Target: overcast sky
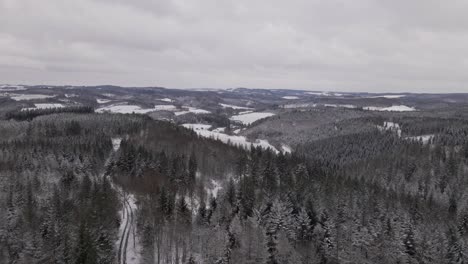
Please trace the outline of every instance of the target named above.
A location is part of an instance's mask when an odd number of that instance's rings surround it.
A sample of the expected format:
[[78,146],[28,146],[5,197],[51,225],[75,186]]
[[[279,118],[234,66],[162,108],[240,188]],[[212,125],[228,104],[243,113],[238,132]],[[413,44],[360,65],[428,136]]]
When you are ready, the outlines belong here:
[[468,0],[322,0],[237,0],[233,1],[211,0],[0,0],[0,83],[23,84],[65,84],[80,85],[111,84],[127,86],[160,86],[176,88],[221,88],[240,87],[263,88],[291,88],[311,90],[393,92],[405,91],[424,92],[468,92]]

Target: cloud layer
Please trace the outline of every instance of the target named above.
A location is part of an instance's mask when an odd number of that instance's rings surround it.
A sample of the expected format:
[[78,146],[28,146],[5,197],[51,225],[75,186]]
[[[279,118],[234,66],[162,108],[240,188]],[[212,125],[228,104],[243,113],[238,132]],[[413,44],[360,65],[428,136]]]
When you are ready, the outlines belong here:
[[228,1],[220,0],[168,0],[164,1],[90,0],[69,1],[57,0],[0,0],[0,83],[49,84],[113,84],[131,86],[161,86],[181,88],[201,87],[222,88],[234,87],[293,88],[316,90],[367,91],[467,92],[468,74],[468,2],[460,0],[444,1],[435,0],[393,1],[371,0],[293,0],[289,1],[269,0]]

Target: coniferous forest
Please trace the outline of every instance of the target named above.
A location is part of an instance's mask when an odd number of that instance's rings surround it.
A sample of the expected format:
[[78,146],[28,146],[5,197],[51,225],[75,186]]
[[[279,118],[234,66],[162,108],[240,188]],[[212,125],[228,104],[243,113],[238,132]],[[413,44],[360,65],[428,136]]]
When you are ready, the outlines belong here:
[[[261,145],[241,145],[234,136],[224,141],[219,138],[205,136],[196,128],[188,128],[179,121],[158,120],[147,115],[135,114],[96,113],[88,106],[50,110],[6,112],[0,125],[0,263],[50,263],[69,264],[120,263],[233,264],[237,263],[294,264],[368,263],[466,263],[468,251],[468,116],[464,110],[457,110],[459,115],[369,113],[362,110],[323,110],[338,116],[319,128],[309,128],[320,137],[302,142],[292,141],[293,151],[281,151]],[[313,120],[322,110],[278,112],[277,117],[261,120],[243,129],[250,131],[279,122],[295,119],[299,126],[302,119]],[[202,123],[211,120],[229,120],[221,113],[213,117],[200,115],[189,118]],[[283,132],[283,136],[298,132],[294,128]],[[335,128],[333,134],[327,135],[331,123]],[[280,136],[277,132],[271,135],[272,142]],[[359,129],[349,128],[357,124],[365,124]]]

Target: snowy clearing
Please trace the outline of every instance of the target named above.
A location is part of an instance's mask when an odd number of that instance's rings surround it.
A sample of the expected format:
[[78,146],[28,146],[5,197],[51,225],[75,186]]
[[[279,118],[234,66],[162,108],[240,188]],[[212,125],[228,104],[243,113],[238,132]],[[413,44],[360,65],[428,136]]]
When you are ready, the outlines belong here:
[[58,103],[39,103],[35,104],[35,107],[27,108],[25,108],[21,109],[21,111],[33,110],[42,109],[59,108],[61,108],[66,107],[62,104]]
[[43,99],[52,98],[56,96],[57,95],[52,95],[34,94],[11,94],[10,96],[12,100],[19,101],[28,100]]
[[213,132],[224,133],[226,128],[227,127],[220,127],[212,130]]
[[239,115],[235,115],[230,118],[230,120],[239,122],[245,125],[249,125],[254,122],[258,120],[266,118],[275,115],[274,113],[262,112],[251,112],[253,113],[248,113]]
[[318,104],[308,103],[304,103],[300,104],[291,104],[283,105],[282,108],[287,109],[303,108],[316,107],[317,105]]
[[292,100],[296,100],[300,98],[296,96],[295,96],[283,96],[282,99]]
[[14,91],[25,90],[27,89],[23,86],[19,85],[0,85],[0,91]]
[[109,106],[104,107],[97,109],[96,108],[96,112],[101,113],[107,112],[116,113],[128,114],[132,113],[139,114],[145,114],[151,112],[165,110],[169,111],[174,109],[175,111],[176,107],[172,105],[155,105],[154,108],[150,108],[144,109],[139,106],[135,105],[111,105]]
[[161,101],[166,102],[170,102],[171,103],[175,101],[169,98],[164,98],[162,99],[158,99]]
[[177,107],[173,105],[155,105],[154,109],[158,111],[172,111],[177,109]]
[[291,153],[292,151],[291,147],[288,146],[284,144],[280,147],[282,148],[282,152],[285,153]]
[[183,124],[182,126],[189,129],[196,130],[208,130],[212,127],[211,125],[203,124]]
[[240,106],[233,105],[227,104],[219,103],[220,106],[222,106],[222,108],[231,108],[236,110],[241,109],[245,109],[245,110],[249,109],[253,109],[252,108]]
[[375,111],[387,111],[404,112],[411,111],[415,111],[417,110],[413,107],[411,107],[404,105],[392,105],[394,106],[386,107],[379,107],[373,106],[363,107],[364,110]]
[[307,92],[307,94],[321,96],[330,96],[332,95],[328,92]]
[[266,140],[256,140],[255,142],[251,142],[247,141],[246,137],[242,136],[233,136],[218,132],[211,131],[205,127],[209,125],[201,124],[183,124],[184,127],[189,128],[193,130],[200,136],[213,139],[222,141],[223,143],[236,145],[244,148],[249,149],[252,145],[256,147],[259,146],[265,149],[271,149],[278,154],[278,150],[273,146]]
[[325,107],[329,107],[342,108],[347,108],[352,109],[356,108],[356,106],[348,104],[324,104]]
[[377,96],[372,96],[367,98],[380,98],[395,99],[404,97],[407,95],[381,95]]
[[405,137],[405,139],[415,141],[419,141],[423,143],[423,144],[427,144],[432,138],[434,138],[435,135],[431,134],[427,135],[415,136],[408,137]]
[[377,126],[377,128],[381,131],[386,131],[384,130],[392,131],[396,132],[399,138],[400,136],[401,138],[402,131],[399,124],[397,123],[392,122],[388,121],[385,121],[383,126]]
[[105,99],[96,99],[97,101],[97,103],[102,104],[108,103],[112,101],[111,100]]
[[97,113],[102,113],[106,112],[115,113],[128,114],[132,113],[139,114],[144,114],[149,112],[156,111],[156,110],[152,108],[148,109],[143,109],[139,106],[135,105],[110,105],[112,106],[108,106],[97,109],[96,110]]
[[186,114],[190,113],[199,114],[208,114],[212,112],[202,109],[200,109],[192,107],[185,107],[184,105],[183,109],[188,109],[186,110],[173,113],[177,116]]

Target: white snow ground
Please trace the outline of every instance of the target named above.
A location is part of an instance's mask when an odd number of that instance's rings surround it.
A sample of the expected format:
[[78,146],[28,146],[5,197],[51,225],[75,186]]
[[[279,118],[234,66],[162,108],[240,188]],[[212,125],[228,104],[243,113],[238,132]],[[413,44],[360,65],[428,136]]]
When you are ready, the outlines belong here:
[[297,96],[283,96],[282,99],[292,100],[296,100],[300,98]]
[[112,105],[103,107],[96,109],[96,112],[101,113],[107,112],[116,113],[128,114],[131,113],[140,114],[144,114],[155,111],[159,111],[164,110],[171,111],[177,109],[174,105],[156,105],[152,108],[146,108],[146,109],[139,107],[141,106],[133,105],[120,104],[118,105]]
[[222,106],[222,108],[231,108],[236,110],[241,109],[245,109],[245,110],[249,109],[253,109],[252,108],[240,106],[233,105],[227,104],[219,103],[220,106]]
[[111,100],[105,99],[96,99],[97,101],[97,103],[102,104],[108,103],[112,101]]
[[282,152],[285,153],[291,153],[292,151],[291,147],[288,146],[284,144],[282,144],[281,149],[282,147]]
[[430,143],[428,142],[433,138],[434,138],[435,135],[431,134],[427,135],[415,136],[408,137],[405,137],[405,139],[410,140],[416,141],[420,141],[424,144]]
[[274,152],[278,153],[278,150],[273,146],[266,140],[257,139],[255,142],[251,142],[247,141],[246,137],[242,136],[233,136],[218,132],[207,130],[212,126],[201,124],[183,124],[184,127],[194,130],[198,135],[203,137],[210,138],[222,141],[223,143],[237,145],[247,149],[249,149],[252,145],[256,147],[259,146],[265,149],[271,148]]
[[248,113],[239,115],[235,115],[230,118],[232,121],[236,121],[241,123],[245,125],[249,125],[254,122],[261,119],[269,117],[275,115],[274,113],[262,112],[251,112],[253,113]]
[[404,105],[392,105],[394,106],[386,107],[381,107],[371,106],[363,107],[364,110],[377,111],[389,111],[402,112],[411,111],[415,111],[417,110],[413,107],[411,107]]
[[177,112],[173,113],[177,116],[186,114],[190,113],[199,114],[207,114],[211,113],[210,111],[202,109],[195,108],[193,107],[183,106],[182,108],[187,110]]
[[61,108],[66,107],[62,104],[58,103],[38,103],[33,105],[35,105],[35,107],[26,108],[22,108],[21,111],[31,110],[44,109],[57,108]]
[[404,97],[407,95],[381,95],[377,96],[372,96],[367,98],[380,98],[395,99]]
[[10,94],[11,99],[16,100],[14,101],[32,100],[39,99],[43,99],[52,98],[56,96],[57,95],[52,95],[34,94]]

